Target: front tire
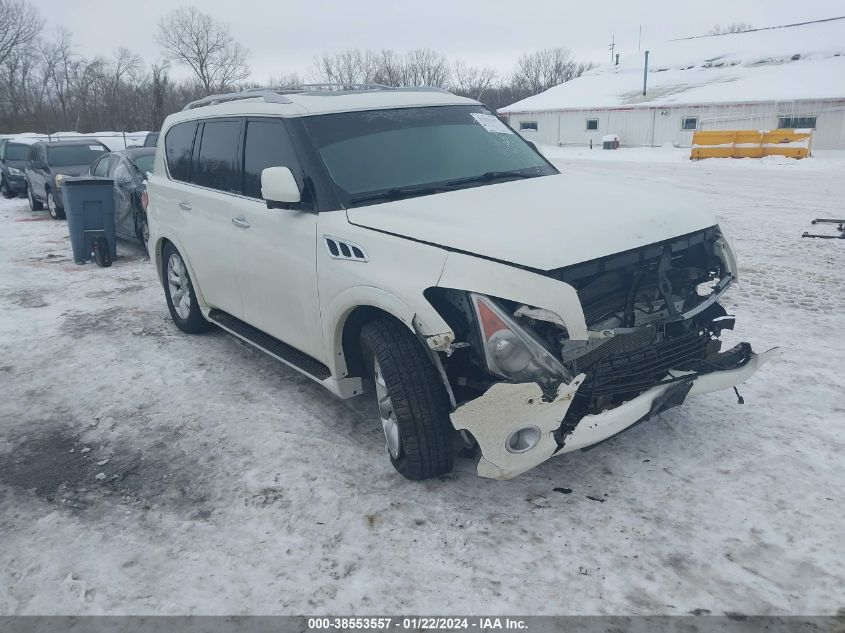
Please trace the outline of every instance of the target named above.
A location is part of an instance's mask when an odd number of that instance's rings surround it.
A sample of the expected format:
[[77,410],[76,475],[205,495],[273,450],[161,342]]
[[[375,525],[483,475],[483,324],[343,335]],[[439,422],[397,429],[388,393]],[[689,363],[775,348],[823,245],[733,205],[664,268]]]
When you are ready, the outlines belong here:
[[208,331],[212,326],[202,315],[187,267],[177,249],[171,244],[167,244],[163,250],[162,261],[164,273],[164,289],[167,303],[172,319],[177,327],[185,333],[194,334]]
[[56,198],[54,194],[51,190],[47,190],[47,206],[50,217],[55,220],[64,219],[65,215],[64,210],[58,206]]
[[374,380],[379,415],[383,428],[390,460],[399,473],[410,480],[423,480],[451,472],[453,460],[452,441],[454,430],[449,419],[449,404],[448,395],[432,363],[418,341],[404,325],[389,317],[368,323],[361,331],[361,343],[366,363]]
[[31,188],[28,182],[26,187],[28,200],[31,211],[38,211],[43,210],[43,203],[39,201],[35,198]]

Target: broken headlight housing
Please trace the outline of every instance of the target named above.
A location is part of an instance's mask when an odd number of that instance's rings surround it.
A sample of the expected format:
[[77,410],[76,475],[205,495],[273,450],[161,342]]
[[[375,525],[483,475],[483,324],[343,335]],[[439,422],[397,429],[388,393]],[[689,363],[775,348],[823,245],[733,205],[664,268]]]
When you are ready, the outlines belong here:
[[520,383],[533,382],[546,386],[571,379],[570,374],[562,364],[533,334],[522,327],[493,300],[487,296],[470,293],[478,323],[484,355],[489,371],[510,381]]

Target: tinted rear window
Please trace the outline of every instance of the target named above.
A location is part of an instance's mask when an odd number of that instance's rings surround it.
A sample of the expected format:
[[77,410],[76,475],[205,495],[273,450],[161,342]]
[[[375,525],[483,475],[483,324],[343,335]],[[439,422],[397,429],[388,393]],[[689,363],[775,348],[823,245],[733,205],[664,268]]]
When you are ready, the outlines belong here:
[[8,143],[5,147],[5,159],[12,160],[26,160],[29,154],[30,147],[26,144],[14,143]]
[[153,171],[154,155],[149,155],[147,156],[142,156],[138,157],[134,160],[135,164],[146,178],[147,173],[152,173]]
[[82,145],[60,146],[48,147],[47,151],[48,155],[48,162],[51,166],[56,167],[83,165],[88,165],[92,163],[99,157],[108,151],[104,146],[93,144]]
[[255,198],[262,198],[261,189],[261,171],[267,167],[284,166],[290,167],[295,175],[299,172],[297,160],[286,129],[282,121],[249,121],[247,129],[244,159],[244,195]]
[[241,133],[241,120],[225,120],[223,121],[205,121],[203,128],[201,142],[197,161],[191,176],[191,182],[203,186],[222,191],[240,193],[240,171],[238,167],[238,152]]
[[167,132],[165,141],[166,159],[171,176],[174,180],[188,181],[194,138],[198,122],[193,121],[175,125]]

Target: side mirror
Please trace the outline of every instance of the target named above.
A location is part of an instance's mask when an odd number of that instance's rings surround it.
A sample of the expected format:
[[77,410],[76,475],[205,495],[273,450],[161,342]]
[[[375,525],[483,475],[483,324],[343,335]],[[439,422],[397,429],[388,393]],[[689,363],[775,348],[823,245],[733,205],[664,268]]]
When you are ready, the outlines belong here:
[[265,168],[261,174],[261,182],[262,196],[267,203],[268,208],[287,208],[301,201],[301,193],[291,170],[287,167],[280,166]]
[[539,149],[535,142],[530,140],[526,140],[527,144],[531,146],[537,153],[540,153]]

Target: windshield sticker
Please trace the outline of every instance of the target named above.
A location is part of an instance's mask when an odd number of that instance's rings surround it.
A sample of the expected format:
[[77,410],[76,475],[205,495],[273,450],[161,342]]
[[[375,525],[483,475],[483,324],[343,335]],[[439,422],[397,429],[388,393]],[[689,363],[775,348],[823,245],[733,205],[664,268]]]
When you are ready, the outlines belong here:
[[493,133],[508,134],[514,133],[495,116],[491,114],[479,113],[471,113],[472,117],[489,132]]
[[102,146],[96,145],[89,145],[89,149],[95,151],[104,151],[104,149]]

